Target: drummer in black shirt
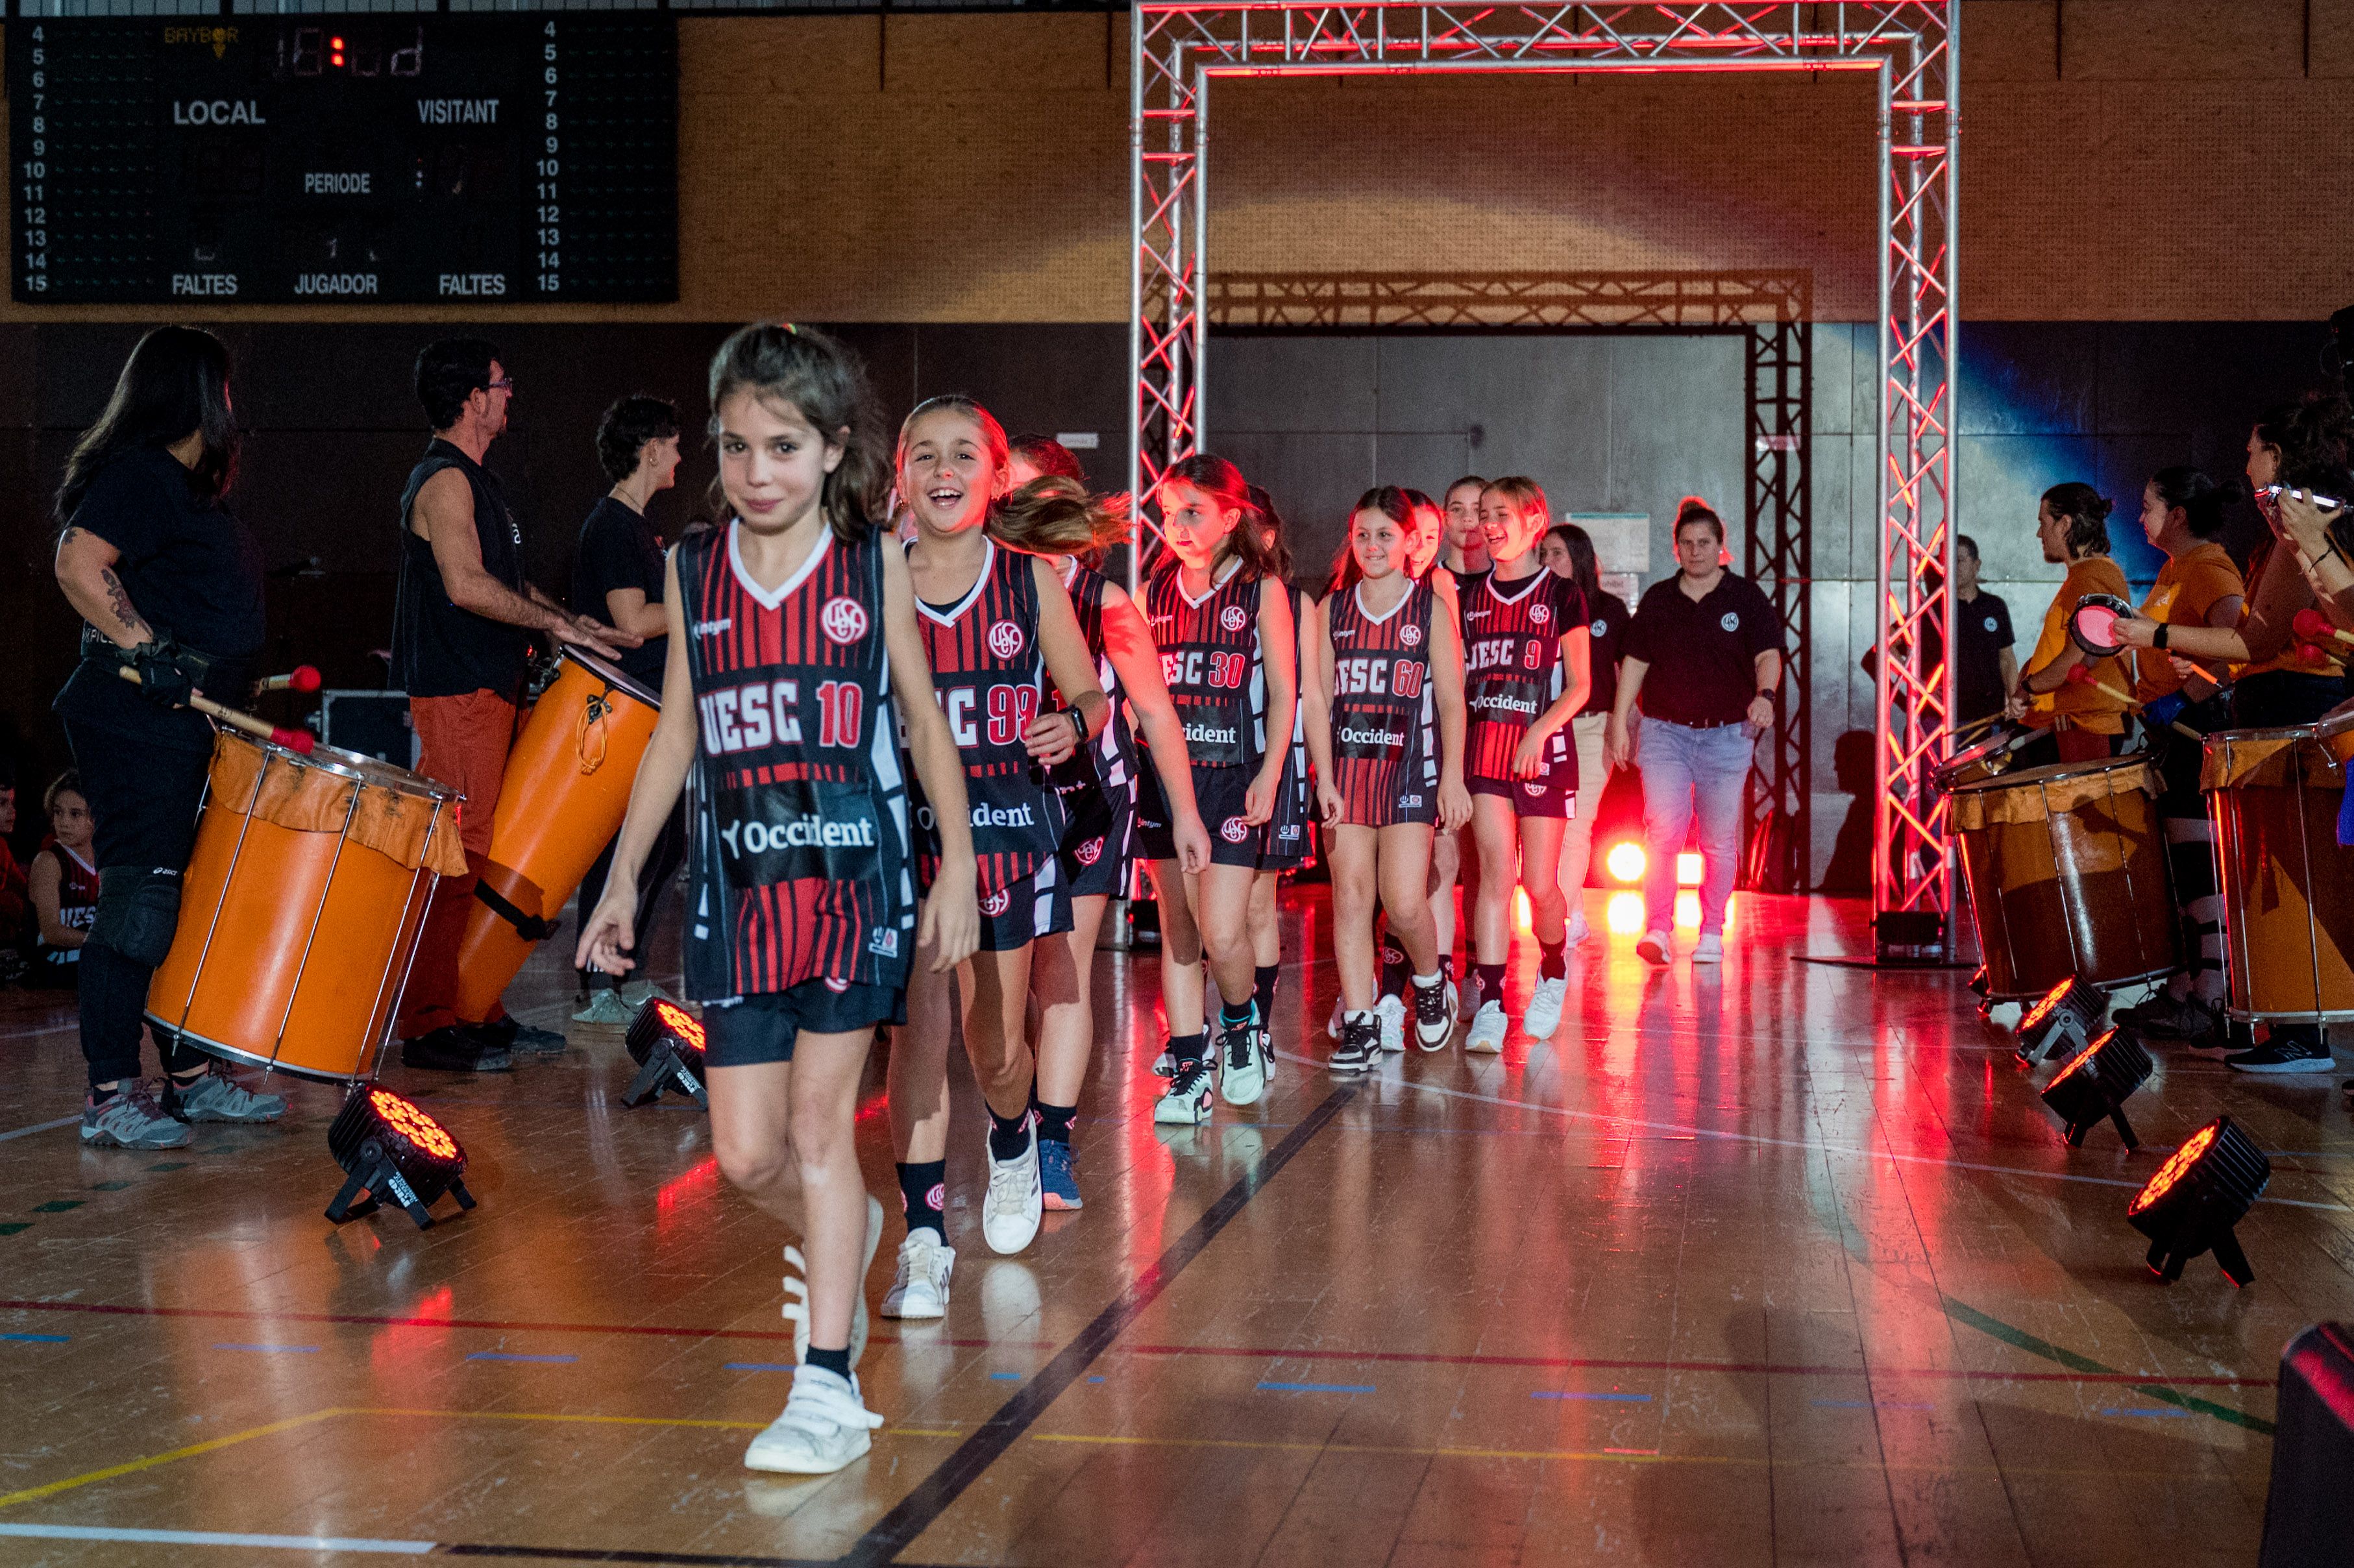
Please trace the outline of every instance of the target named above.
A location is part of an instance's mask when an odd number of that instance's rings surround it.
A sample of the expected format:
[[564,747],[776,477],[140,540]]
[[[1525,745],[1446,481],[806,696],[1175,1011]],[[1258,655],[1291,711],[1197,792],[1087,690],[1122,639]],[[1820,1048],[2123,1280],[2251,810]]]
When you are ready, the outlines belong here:
[[2018,666],[2013,648],[2015,639],[2008,606],[2001,598],[1979,589],[1980,554],[1971,536],[1956,535],[1955,540],[1955,616],[1958,657],[1955,669],[1955,720],[1959,726],[2002,713],[2018,684]]
[[[673,486],[680,456],[680,434],[675,407],[666,400],[641,395],[622,397],[603,413],[596,436],[597,459],[612,486],[590,511],[580,530],[570,601],[571,610],[585,618],[599,618],[644,640],[618,661],[623,673],[659,698],[667,658],[664,540],[646,514],[652,496]],[[652,981],[639,978],[623,986],[618,976],[580,969],[578,1023],[623,1025],[655,991]],[[668,886],[684,853],[684,800],[663,831],[640,877],[640,904],[632,928],[643,942],[659,896]],[[588,872],[579,890],[580,909],[592,910],[602,895],[615,847],[610,842]]]
[[215,741],[211,723],[187,705],[195,693],[242,707],[265,637],[262,565],[257,541],[223,503],[234,474],[239,442],[228,395],[229,358],[218,339],[195,328],[151,330],[133,349],[98,421],[75,443],[55,505],[61,526],[53,568],[61,589],[82,619],[81,660],[53,704],[72,747],[95,828],[93,856],[101,881],[92,924],[80,960],[80,1040],[90,1083],[80,1131],[84,1146],[154,1150],[186,1145],[189,1121],[266,1122],[283,1115],[282,1097],[249,1094],[207,1057],[175,1041],[163,1047],[166,1078],[156,1087],[139,1078],[144,1006],[154,969],[169,955]]

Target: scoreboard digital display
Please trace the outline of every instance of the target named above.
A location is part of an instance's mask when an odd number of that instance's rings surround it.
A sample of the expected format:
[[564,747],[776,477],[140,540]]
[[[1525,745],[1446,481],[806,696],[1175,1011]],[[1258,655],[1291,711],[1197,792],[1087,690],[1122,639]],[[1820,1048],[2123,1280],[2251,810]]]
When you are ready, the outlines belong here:
[[382,13],[343,16],[11,20],[6,27],[14,299],[27,303],[668,302],[676,299],[676,35],[668,15],[576,13],[472,16]]

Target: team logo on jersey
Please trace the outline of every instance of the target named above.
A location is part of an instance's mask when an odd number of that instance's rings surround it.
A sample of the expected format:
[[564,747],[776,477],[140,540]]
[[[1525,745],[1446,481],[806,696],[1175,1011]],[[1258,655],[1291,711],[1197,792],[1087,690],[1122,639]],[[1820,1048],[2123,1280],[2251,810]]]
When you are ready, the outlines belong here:
[[985,895],[981,901],[980,907],[981,913],[991,917],[1002,916],[1011,907],[1012,898],[1011,890],[1001,888]]
[[1530,781],[1523,784],[1524,792],[1532,798],[1543,796],[1545,790],[1545,785],[1539,781]]
[[1541,625],[1548,622],[1551,615],[1550,608],[1541,602],[1531,606],[1529,613],[1531,620],[1534,623]]
[[1723,616],[1720,620],[1721,629],[1728,633],[1739,630],[1740,620],[1737,613],[1729,611]]
[[1244,842],[1250,832],[1250,826],[1244,818],[1236,816],[1226,819],[1221,827],[1221,836],[1229,842],[1238,844]]
[[1591,637],[1599,638],[1607,635],[1608,626],[1606,620],[1598,620],[1591,623],[1589,630]]
[[1996,618],[1989,616],[1985,618],[1982,623],[1984,630],[1990,633],[1998,631],[1998,623]]
[[1009,620],[1001,620],[991,626],[988,634],[988,646],[995,656],[1002,660],[1011,660],[1021,652],[1024,641],[1023,633],[1018,626]]
[[1406,624],[1400,629],[1398,638],[1402,646],[1411,648],[1418,646],[1424,637],[1421,629],[1415,624]]
[[1101,835],[1081,843],[1075,852],[1075,857],[1082,866],[1091,866],[1097,863],[1103,851],[1105,841]]
[[839,645],[847,645],[864,637],[869,629],[869,618],[864,607],[848,597],[837,597],[828,601],[822,609],[820,619],[822,630],[831,641]]
[[1241,631],[1247,624],[1248,615],[1240,605],[1229,605],[1221,613],[1221,624],[1227,631]]
[[884,957],[896,957],[898,952],[898,931],[889,927],[876,927],[870,936],[867,949],[870,953]]

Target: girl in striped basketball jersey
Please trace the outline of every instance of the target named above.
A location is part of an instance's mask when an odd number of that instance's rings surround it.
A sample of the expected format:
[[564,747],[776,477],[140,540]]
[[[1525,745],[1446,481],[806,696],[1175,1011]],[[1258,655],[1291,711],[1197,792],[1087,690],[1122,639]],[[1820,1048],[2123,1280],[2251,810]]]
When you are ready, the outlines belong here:
[[[857,1096],[875,1025],[904,1017],[904,986],[917,951],[943,971],[970,953],[978,936],[973,860],[958,749],[936,705],[903,553],[877,535],[886,470],[856,361],[824,334],[767,323],[733,334],[712,363],[710,397],[728,524],[682,540],[665,568],[669,647],[661,717],[640,768],[602,897],[584,923],[575,962],[618,975],[631,969],[639,872],[692,774],[691,882],[685,944],[687,990],[702,1001],[713,1143],[722,1171],[763,1210],[801,1228],[807,1278],[786,1281],[801,1362],[783,1414],[749,1446],[748,1467],[794,1473],[829,1473],[867,1452],[878,1417],[864,1410],[853,1370],[866,1333],[862,1278],[880,1234],[881,1208],[865,1195],[854,1140]],[[907,754],[928,797],[947,813],[931,894],[917,915],[901,757],[901,710]]]
[[1453,829],[1469,818],[1472,807],[1462,777],[1464,710],[1458,636],[1428,582],[1406,570],[1417,522],[1408,497],[1394,487],[1381,487],[1362,497],[1351,519],[1350,548],[1359,579],[1318,604],[1303,648],[1310,673],[1303,698],[1332,874],[1335,947],[1341,970],[1344,1023],[1331,1065],[1336,1072],[1361,1072],[1373,1064],[1381,1046],[1373,930],[1376,888],[1394,938],[1409,956],[1416,1038],[1425,1051],[1442,1047],[1452,1030],[1427,899],[1432,824]]
[[[980,949],[958,973],[966,1048],[989,1113],[981,1234],[994,1253],[1018,1254],[1034,1238],[1044,1208],[1041,1162],[1032,1105],[1035,1072],[1025,1029],[1034,943],[1071,929],[1072,904],[1057,857],[1064,824],[1063,805],[1045,771],[1076,755],[1104,729],[1109,711],[1063,582],[1044,560],[1001,546],[985,526],[993,511],[1049,502],[1031,490],[1010,501],[1010,449],[999,422],[969,397],[933,397],[909,415],[900,432],[897,487],[917,526],[907,556],[935,683],[965,769],[983,921]],[[954,1252],[947,1246],[942,1206],[949,1118],[947,1061],[950,997],[946,976],[919,976],[910,989],[911,1027],[896,1039],[889,1065],[889,1100],[908,1228],[885,1314],[922,1319],[944,1313]],[[1067,705],[1049,707],[1044,683],[1049,675]]]
[[[1147,774],[1139,804],[1139,837],[1151,865],[1161,915],[1162,988],[1174,1073],[1155,1111],[1157,1123],[1200,1124],[1211,1116],[1212,1076],[1230,1105],[1255,1104],[1264,1090],[1271,1047],[1254,1002],[1254,959],[1248,921],[1252,892],[1284,774],[1296,701],[1296,630],[1290,600],[1241,473],[1222,458],[1200,454],[1171,466],[1157,490],[1167,551],[1146,588],[1146,616],[1186,739],[1194,793],[1211,838],[1211,864],[1188,875],[1178,860],[1168,805]],[[1222,998],[1217,1054],[1205,1050],[1201,967],[1205,955]]]
[[1557,1026],[1565,997],[1566,902],[1558,883],[1558,858],[1568,815],[1574,810],[1578,777],[1567,727],[1589,693],[1589,613],[1577,585],[1545,569],[1537,549],[1551,522],[1544,494],[1532,480],[1511,476],[1488,484],[1479,507],[1492,569],[1461,588],[1468,713],[1466,766],[1480,870],[1472,926],[1479,1001],[1465,1043],[1467,1052],[1500,1053],[1507,1029],[1500,990],[1511,935],[1511,895],[1516,881],[1526,890],[1540,952],[1539,979],[1522,1023],[1531,1037],[1548,1038]]

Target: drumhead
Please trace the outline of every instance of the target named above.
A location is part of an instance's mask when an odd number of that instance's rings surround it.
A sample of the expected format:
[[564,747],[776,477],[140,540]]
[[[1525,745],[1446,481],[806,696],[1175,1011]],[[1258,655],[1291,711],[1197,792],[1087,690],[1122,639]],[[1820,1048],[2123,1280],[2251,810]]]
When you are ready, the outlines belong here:
[[2147,751],[2137,751],[2112,758],[2082,762],[2051,764],[2020,771],[2006,773],[1955,785],[1950,792],[1963,794],[2041,785],[2060,781],[2092,778],[2114,772],[2146,771],[2151,765],[2151,757]]
[[2128,602],[2110,594],[2089,594],[2080,599],[2068,621],[2071,637],[2082,651],[2097,658],[2113,657],[2123,649],[2114,629],[2120,616],[2132,613]]
[[368,756],[318,744],[307,755],[240,731],[225,729],[220,733],[264,752],[270,760],[301,768],[315,769],[358,782],[424,798],[446,801],[463,799],[460,790],[422,775]]
[[622,691],[654,709],[660,709],[660,695],[623,672],[614,663],[595,652],[573,644],[565,644],[560,652],[564,659],[575,663],[610,686]]

